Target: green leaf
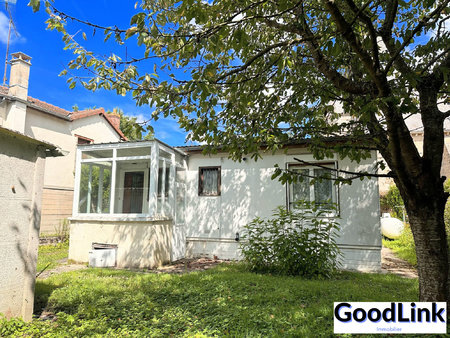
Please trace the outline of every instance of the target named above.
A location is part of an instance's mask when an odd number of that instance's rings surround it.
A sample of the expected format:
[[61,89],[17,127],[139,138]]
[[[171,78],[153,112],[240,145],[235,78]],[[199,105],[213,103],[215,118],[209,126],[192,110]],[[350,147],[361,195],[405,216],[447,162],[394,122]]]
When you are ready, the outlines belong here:
[[40,7],[40,4],[41,0],[30,0],[28,4],[28,6],[32,7],[33,11],[34,12],[35,12],[39,11]]

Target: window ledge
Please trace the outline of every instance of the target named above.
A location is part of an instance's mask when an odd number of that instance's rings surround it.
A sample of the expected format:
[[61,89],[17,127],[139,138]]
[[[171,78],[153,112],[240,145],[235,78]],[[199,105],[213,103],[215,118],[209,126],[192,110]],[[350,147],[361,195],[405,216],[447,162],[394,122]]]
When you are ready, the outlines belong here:
[[130,215],[118,214],[114,215],[104,214],[92,214],[90,215],[77,215],[69,218],[69,220],[74,221],[101,221],[138,222],[164,221],[171,221],[173,217],[158,215],[154,216],[144,215]]

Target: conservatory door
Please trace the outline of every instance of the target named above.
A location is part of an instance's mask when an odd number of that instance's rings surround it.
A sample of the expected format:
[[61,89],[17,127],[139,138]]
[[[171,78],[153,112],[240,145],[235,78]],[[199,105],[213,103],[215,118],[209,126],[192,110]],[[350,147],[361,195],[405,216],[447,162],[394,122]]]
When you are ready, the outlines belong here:
[[124,183],[123,200],[122,213],[135,213],[139,214],[142,213],[143,202],[144,180],[144,171],[132,171],[130,172],[125,172],[124,177]]

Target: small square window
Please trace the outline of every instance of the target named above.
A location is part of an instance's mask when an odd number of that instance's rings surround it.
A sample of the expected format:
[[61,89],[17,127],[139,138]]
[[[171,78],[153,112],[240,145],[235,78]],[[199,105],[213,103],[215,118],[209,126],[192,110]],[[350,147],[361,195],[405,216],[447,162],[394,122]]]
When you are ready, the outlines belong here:
[[198,196],[220,196],[221,192],[221,167],[199,167],[199,179]]

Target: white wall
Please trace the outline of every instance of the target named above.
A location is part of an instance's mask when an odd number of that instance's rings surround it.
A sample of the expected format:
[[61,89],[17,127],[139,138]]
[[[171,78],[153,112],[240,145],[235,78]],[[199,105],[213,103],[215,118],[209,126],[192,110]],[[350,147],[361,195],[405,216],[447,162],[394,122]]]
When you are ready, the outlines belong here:
[[25,128],[25,134],[34,138],[46,141],[57,146],[62,150],[71,152],[68,155],[56,158],[49,158],[46,162],[44,181],[44,186],[60,187],[69,188],[73,187],[73,175],[75,159],[73,152],[77,140],[71,135],[70,126],[70,122],[50,115],[28,107]]
[[170,221],[90,221],[72,219],[70,230],[69,259],[77,262],[81,262],[85,263],[89,261],[89,252],[92,248],[92,243],[112,244],[117,245],[117,268],[154,268],[169,262],[171,257],[171,249],[172,225]]
[[[277,206],[286,205],[286,187],[277,180],[270,179],[276,163],[284,168],[286,163],[295,163],[294,157],[299,157],[306,161],[316,161],[303,148],[289,149],[287,155],[281,152],[275,155],[268,154],[256,162],[250,159],[241,163],[232,161],[224,154],[205,156],[201,154],[190,154],[187,176],[186,217],[187,255],[193,256],[203,254],[214,255],[224,258],[239,258],[238,245],[234,240],[236,232],[242,232],[243,226],[257,216],[269,217]],[[341,229],[338,241],[344,254],[344,268],[380,269],[381,234],[380,236],[378,184],[376,179],[367,179],[363,181],[353,180],[353,185],[346,185],[339,188],[340,223]],[[203,166],[218,166],[221,165],[221,197],[198,196],[198,167]],[[376,159],[375,151],[373,157],[358,164],[346,160],[338,161],[339,169],[357,171],[370,169]]]

